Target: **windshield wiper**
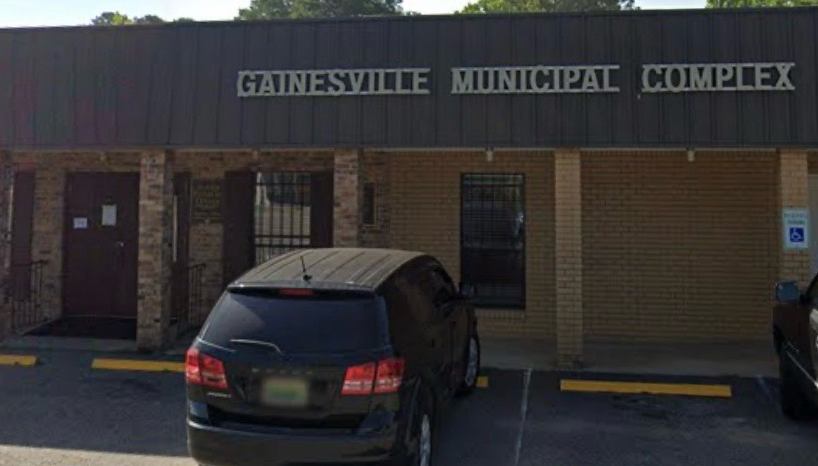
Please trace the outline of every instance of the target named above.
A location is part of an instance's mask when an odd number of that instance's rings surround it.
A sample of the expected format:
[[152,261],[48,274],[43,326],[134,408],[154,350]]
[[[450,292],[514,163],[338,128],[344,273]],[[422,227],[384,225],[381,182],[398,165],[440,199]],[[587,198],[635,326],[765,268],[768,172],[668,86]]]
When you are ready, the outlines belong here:
[[261,346],[274,349],[280,354],[284,354],[282,350],[276,344],[269,342],[257,340],[245,339],[232,339],[228,341],[232,342],[231,343],[247,345]]

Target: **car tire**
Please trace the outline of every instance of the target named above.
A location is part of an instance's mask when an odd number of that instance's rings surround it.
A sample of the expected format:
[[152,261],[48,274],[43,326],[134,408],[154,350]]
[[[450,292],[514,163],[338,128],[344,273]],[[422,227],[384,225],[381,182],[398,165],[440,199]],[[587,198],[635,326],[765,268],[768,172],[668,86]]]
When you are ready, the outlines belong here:
[[480,374],[481,352],[481,348],[479,338],[475,333],[469,337],[463,363],[464,364],[463,379],[458,390],[458,395],[465,396],[472,393],[476,387],[478,378]]
[[434,448],[436,442],[435,436],[436,430],[434,404],[432,399],[432,395],[427,393],[417,406],[415,416],[413,439],[414,437],[411,466],[433,466]]
[[800,421],[805,420],[811,417],[812,410],[806,397],[798,387],[798,381],[796,377],[795,368],[790,360],[786,350],[779,354],[779,390],[780,402],[783,414],[787,417],[793,420]]

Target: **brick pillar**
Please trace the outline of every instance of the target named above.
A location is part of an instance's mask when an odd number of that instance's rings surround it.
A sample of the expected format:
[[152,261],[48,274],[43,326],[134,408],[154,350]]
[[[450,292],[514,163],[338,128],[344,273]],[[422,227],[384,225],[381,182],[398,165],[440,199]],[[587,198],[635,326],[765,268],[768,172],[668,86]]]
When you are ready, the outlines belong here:
[[335,151],[334,158],[334,184],[333,239],[334,245],[342,247],[356,247],[360,245],[360,229],[361,175],[361,164],[359,151],[355,150]]
[[[0,152],[0,284],[5,284],[9,281],[11,244],[11,200],[14,177],[14,169],[11,154],[4,152]],[[10,303],[6,298],[4,288],[0,288],[0,342],[11,334],[11,308]]]
[[139,225],[137,346],[142,350],[158,350],[171,338],[168,331],[171,311],[172,219],[173,187],[172,183],[173,167],[173,154],[169,152],[154,151],[141,154],[140,166]]
[[[779,152],[779,222],[781,222],[781,211],[785,208],[809,208],[808,193],[808,160],[806,151],[794,150],[783,151]],[[808,248],[804,250],[788,251],[784,250],[782,237],[779,242],[779,279],[784,280],[798,280],[803,287],[810,281],[810,257]],[[779,224],[779,231],[783,236],[783,225]],[[811,212],[810,215],[818,215],[818,212]],[[812,231],[808,234],[818,234]]]
[[582,257],[581,168],[580,152],[576,151],[556,151],[555,156],[554,174],[555,184],[555,269],[557,324],[557,342],[558,364],[561,368],[575,368],[581,366],[583,359],[583,318],[582,295]]
[[34,218],[32,229],[32,261],[46,261],[42,273],[42,285],[41,304],[45,318],[59,318],[63,311],[62,291],[63,283],[62,267],[63,263],[63,248],[66,183],[66,169],[62,165],[59,158],[60,154],[37,154],[37,159],[35,175]]

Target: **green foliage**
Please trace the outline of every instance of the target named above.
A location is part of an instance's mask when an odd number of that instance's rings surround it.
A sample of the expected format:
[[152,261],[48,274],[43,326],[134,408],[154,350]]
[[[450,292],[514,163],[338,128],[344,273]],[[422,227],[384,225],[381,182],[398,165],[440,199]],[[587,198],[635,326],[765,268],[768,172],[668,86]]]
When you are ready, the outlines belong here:
[[610,10],[628,10],[634,8],[634,0],[478,0],[465,6],[459,13],[512,13],[535,12],[568,12]]
[[140,17],[136,17],[132,20],[134,24],[160,24],[165,22],[163,19],[155,15],[147,15]]
[[378,15],[393,15],[402,13],[401,0],[252,0],[250,6],[239,11],[236,20],[256,20],[286,18],[331,18]]
[[127,16],[117,11],[115,12],[104,12],[92,20],[92,25],[124,25],[133,24],[133,20],[132,20]]
[[814,6],[818,5],[818,0],[707,0],[707,8],[745,8],[768,7],[789,7],[810,6]]
[[[147,15],[139,17],[130,17],[117,11],[112,12],[104,12],[91,20],[92,25],[104,26],[123,25],[129,25],[162,24],[166,22],[165,20],[155,15]],[[182,17],[173,21],[176,22],[192,22],[196,20]]]

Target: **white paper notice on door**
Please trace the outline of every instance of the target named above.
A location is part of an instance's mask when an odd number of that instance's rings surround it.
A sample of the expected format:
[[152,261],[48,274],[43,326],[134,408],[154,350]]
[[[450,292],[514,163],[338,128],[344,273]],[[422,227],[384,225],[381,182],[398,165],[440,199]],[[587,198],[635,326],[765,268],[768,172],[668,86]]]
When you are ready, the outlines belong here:
[[101,226],[116,226],[117,218],[117,206],[114,204],[106,204],[102,206]]
[[87,217],[74,217],[73,220],[73,228],[76,229],[87,229],[88,227],[88,221]]

